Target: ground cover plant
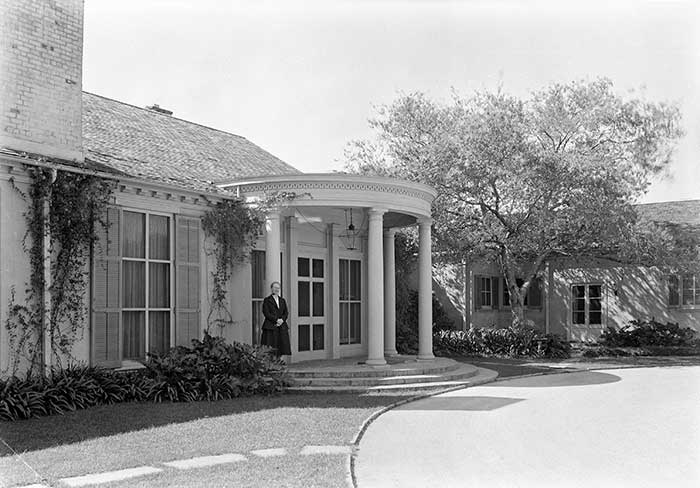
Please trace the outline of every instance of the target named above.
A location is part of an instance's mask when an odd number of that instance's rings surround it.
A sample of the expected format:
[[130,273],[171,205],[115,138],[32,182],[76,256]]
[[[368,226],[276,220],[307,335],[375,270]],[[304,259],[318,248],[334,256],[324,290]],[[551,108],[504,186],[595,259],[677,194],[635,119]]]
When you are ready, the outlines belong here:
[[0,381],[0,420],[14,420],[47,415],[58,414],[100,405],[138,401],[163,402],[189,402],[201,400],[219,400],[257,394],[270,394],[280,391],[286,383],[284,365],[275,358],[268,349],[238,343],[228,344],[221,338],[206,334],[202,340],[193,340],[191,347],[179,346],[171,349],[163,355],[150,354],[143,370],[121,372],[83,365],[71,365],[65,368],[54,370],[48,377],[33,375],[25,378],[13,377]]
[[531,328],[513,326],[506,328],[472,328],[466,331],[448,330],[439,331],[434,334],[433,343],[435,354],[440,355],[480,356],[485,357],[498,357],[567,358],[570,354],[570,344],[555,334],[543,334]]

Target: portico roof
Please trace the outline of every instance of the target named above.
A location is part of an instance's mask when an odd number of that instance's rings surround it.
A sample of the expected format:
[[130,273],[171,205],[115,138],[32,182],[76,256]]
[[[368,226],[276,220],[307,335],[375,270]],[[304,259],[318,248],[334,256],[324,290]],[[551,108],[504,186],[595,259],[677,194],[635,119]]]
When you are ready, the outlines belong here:
[[342,173],[312,173],[253,177],[218,183],[218,187],[235,192],[242,197],[259,197],[280,192],[292,192],[310,197],[295,199],[293,205],[297,207],[358,207],[383,209],[390,213],[404,214],[414,217],[431,217],[431,205],[437,194],[435,189],[427,185],[406,180],[387,177],[358,175]]

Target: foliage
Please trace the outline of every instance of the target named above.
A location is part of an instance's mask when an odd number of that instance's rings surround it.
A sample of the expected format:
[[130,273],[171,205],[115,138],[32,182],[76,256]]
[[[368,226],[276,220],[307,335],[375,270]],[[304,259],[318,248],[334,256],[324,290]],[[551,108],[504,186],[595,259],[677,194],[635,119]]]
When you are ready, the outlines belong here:
[[210,401],[253,394],[269,394],[279,391],[286,383],[284,367],[268,350],[238,343],[228,344],[222,339],[206,335],[202,341],[194,340],[192,347],[173,348],[163,356],[152,355],[147,362],[146,369],[129,372],[120,372],[94,367],[71,364],[62,369],[55,368],[49,377],[29,376],[23,379],[13,376],[6,380],[0,380],[0,420],[14,420],[62,413],[94,406],[134,401],[166,401],[182,402],[204,400]]
[[[215,324],[222,327],[233,320],[226,306],[227,285],[230,279],[234,265],[247,260],[254,245],[262,230],[264,219],[254,208],[246,204],[241,200],[223,200],[215,205],[206,212],[202,219],[202,225],[205,236],[213,239],[211,251],[215,259],[215,269],[212,273],[213,283],[210,312],[207,320],[208,326]],[[213,320],[214,314],[217,314],[217,319]]]
[[567,358],[570,354],[570,344],[554,334],[542,334],[530,328],[524,327],[510,327],[501,329],[491,328],[473,328],[466,331],[452,331],[448,330],[440,331],[434,334],[433,345],[435,353],[439,355],[456,355],[479,356],[555,358]]
[[[29,205],[24,214],[27,230],[23,240],[23,248],[29,256],[30,268],[30,279],[26,289],[24,304],[16,303],[16,291],[12,289],[6,325],[9,334],[12,356],[11,373],[16,374],[21,358],[28,360],[30,376],[42,364],[44,338],[48,334],[50,341],[51,364],[60,365],[65,357],[71,359],[71,348],[84,325],[86,310],[84,299],[89,281],[90,252],[97,241],[96,226],[103,225],[102,216],[114,186],[113,182],[92,175],[38,168],[28,168],[31,181],[28,194],[14,187]],[[45,251],[49,254],[50,285],[48,291],[50,298],[50,308],[45,310]],[[48,237],[49,249],[45,250],[45,237]]]
[[[435,103],[419,93],[399,97],[394,103],[380,108],[377,117],[370,122],[377,134],[376,140],[355,142],[347,151],[348,170],[366,174],[395,175],[430,184],[439,191],[433,208],[436,250],[458,262],[485,259],[497,263],[506,281],[515,327],[524,323],[523,302],[532,283],[543,272],[546,261],[556,257],[605,257],[629,262],[676,263],[680,255],[697,257],[697,242],[679,242],[672,232],[650,223],[639,224],[632,202],[648,187],[652,178],[667,168],[676,142],[681,135],[679,110],[671,104],[647,102],[639,98],[625,99],[614,93],[611,81],[603,80],[552,85],[523,100],[502,92],[477,94],[466,98],[455,94],[451,104]],[[689,251],[681,254],[673,248],[687,244]],[[524,279],[519,287],[516,278]]]
[[[397,320],[396,341],[397,352],[401,354],[415,354],[418,350],[418,293],[410,289],[408,297],[407,303],[401,305],[401,321]],[[455,328],[454,322],[446,313],[442,305],[434,295],[432,301],[433,331],[434,333],[445,330],[451,330]],[[397,299],[397,317],[399,314],[399,305]]]
[[206,333],[202,340],[192,340],[192,347],[180,346],[172,349],[163,356],[151,355],[147,364],[147,376],[154,381],[147,398],[156,401],[168,400],[177,401],[215,400],[236,397],[243,394],[262,393],[272,393],[278,391],[285,383],[283,364],[272,355],[269,349],[238,343],[228,344],[222,337],[214,337]]
[[647,321],[633,320],[627,325],[619,329],[608,327],[601,335],[598,341],[600,345],[610,347],[644,347],[649,346],[672,347],[690,347],[700,345],[696,331],[689,327],[681,328],[678,323],[668,322],[664,324],[653,319]]
[[235,265],[248,260],[258,238],[262,233],[266,213],[272,209],[276,209],[298,198],[309,194],[298,195],[294,192],[275,192],[255,202],[249,203],[237,198],[222,200],[211,207],[202,218],[202,227],[210,245],[209,252],[215,259],[215,269],[212,273],[213,285],[210,310],[207,320],[207,326],[215,325],[221,328],[233,323],[232,315],[227,307],[227,288]]

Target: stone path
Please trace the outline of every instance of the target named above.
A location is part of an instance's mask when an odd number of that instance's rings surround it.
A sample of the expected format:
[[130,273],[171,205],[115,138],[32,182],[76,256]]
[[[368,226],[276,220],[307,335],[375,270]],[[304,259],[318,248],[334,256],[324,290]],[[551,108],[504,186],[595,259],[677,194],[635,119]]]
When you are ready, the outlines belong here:
[[[94,473],[58,479],[59,486],[80,487],[98,485],[118,481],[122,481],[139,477],[163,472],[168,469],[183,470],[199,469],[208,467],[249,461],[248,456],[241,453],[223,453],[218,455],[194,457],[169,461],[161,463],[157,466],[141,466],[112,471]],[[297,454],[305,456],[320,455],[335,455],[350,456],[353,451],[353,445],[306,445]],[[248,455],[261,457],[271,457],[293,455],[286,448],[272,447],[266,449],[249,451]],[[48,485],[36,483],[15,488],[52,488]]]

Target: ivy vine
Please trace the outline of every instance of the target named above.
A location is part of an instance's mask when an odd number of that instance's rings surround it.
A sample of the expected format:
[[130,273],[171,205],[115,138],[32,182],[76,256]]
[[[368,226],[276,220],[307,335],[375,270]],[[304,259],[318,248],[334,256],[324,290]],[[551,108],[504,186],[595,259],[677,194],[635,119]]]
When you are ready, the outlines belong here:
[[213,287],[211,293],[210,308],[207,320],[207,326],[216,325],[221,328],[233,322],[232,314],[226,306],[227,286],[235,265],[248,259],[257,239],[261,234],[264,221],[264,216],[255,208],[245,204],[242,200],[223,200],[216,204],[205,213],[202,219],[202,227],[206,237],[212,240],[209,254],[214,256],[215,268],[212,272]]
[[[88,308],[85,300],[89,283],[89,268],[91,251],[97,240],[98,225],[105,226],[104,213],[114,187],[114,182],[94,175],[53,170],[46,168],[29,167],[27,171],[30,178],[29,190],[26,194],[12,182],[14,188],[29,205],[24,215],[27,229],[22,242],[23,248],[29,257],[30,275],[25,292],[24,304],[16,301],[16,289],[11,289],[9,311],[5,325],[9,335],[12,358],[10,367],[12,375],[17,374],[22,358],[28,361],[27,377],[41,372],[45,354],[50,353],[50,363],[60,368],[64,360],[72,360],[71,349],[83,329]],[[50,280],[47,291],[45,278],[48,265]],[[48,335],[50,351],[43,350]],[[48,240],[48,260],[45,259],[45,244]]]
[[215,269],[211,272],[213,284],[210,299],[210,308],[207,320],[207,331],[213,324],[221,329],[233,323],[233,317],[227,306],[227,286],[231,278],[235,265],[249,261],[253,249],[257,240],[262,234],[266,213],[273,208],[277,208],[298,198],[311,195],[306,193],[301,195],[294,192],[275,192],[253,203],[247,203],[240,199],[227,199],[213,205],[202,217],[202,227],[206,238],[210,239],[209,254],[215,258]]

